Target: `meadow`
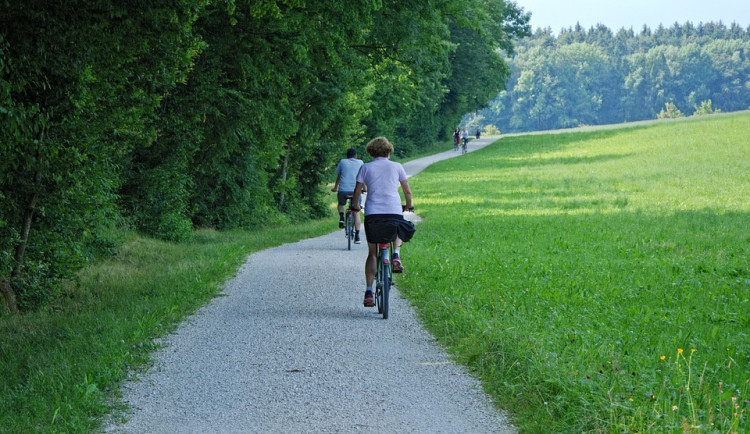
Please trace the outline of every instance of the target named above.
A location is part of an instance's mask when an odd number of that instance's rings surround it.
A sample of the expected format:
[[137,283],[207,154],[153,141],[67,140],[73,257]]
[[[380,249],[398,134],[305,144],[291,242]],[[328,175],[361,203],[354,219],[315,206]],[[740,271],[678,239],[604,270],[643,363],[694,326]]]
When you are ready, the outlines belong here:
[[522,432],[750,432],[750,185],[750,113],[744,112],[598,131],[504,137],[487,149],[435,164],[410,181],[421,220],[416,237],[403,249],[408,270],[398,281],[401,292],[414,303],[426,325],[457,359],[471,367],[500,406],[510,412]]

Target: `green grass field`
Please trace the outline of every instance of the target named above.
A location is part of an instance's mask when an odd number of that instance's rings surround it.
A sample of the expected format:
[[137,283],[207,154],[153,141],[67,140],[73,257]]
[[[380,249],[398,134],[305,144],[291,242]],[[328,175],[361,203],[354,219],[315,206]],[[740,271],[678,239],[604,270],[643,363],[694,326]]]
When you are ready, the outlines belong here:
[[750,431],[750,231],[750,113],[742,113],[602,131],[506,137],[485,150],[436,164],[410,181],[422,222],[413,241],[404,250],[408,271],[398,283],[403,293],[414,302],[426,324],[461,362],[469,364],[501,406],[513,413],[522,432],[575,432]]

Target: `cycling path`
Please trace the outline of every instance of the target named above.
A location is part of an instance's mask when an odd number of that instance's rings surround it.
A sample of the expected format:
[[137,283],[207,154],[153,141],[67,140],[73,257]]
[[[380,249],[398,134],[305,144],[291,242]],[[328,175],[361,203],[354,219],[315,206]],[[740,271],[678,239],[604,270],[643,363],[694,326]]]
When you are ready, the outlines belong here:
[[[200,310],[163,341],[163,348],[154,354],[154,366],[123,386],[123,399],[131,408],[127,424],[105,426],[105,431],[143,433],[311,432],[371,433],[394,432],[465,433],[514,432],[515,428],[496,410],[478,382],[463,367],[456,365],[419,323],[412,307],[393,288],[389,320],[383,320],[374,308],[363,308],[363,266],[367,251],[364,243],[347,252],[342,230],[328,235],[272,248],[249,256],[234,278],[227,282],[222,295]],[[432,162],[460,155],[453,150],[403,164],[411,176]],[[492,142],[483,138],[468,147],[472,151]],[[408,244],[404,250],[404,264],[408,273]]]
[[[461,155],[461,151],[448,150],[444,152],[421,158],[404,163],[403,164],[408,176],[413,176],[435,162],[459,156]],[[467,152],[472,152],[487,146],[500,138],[500,136],[492,136],[483,138],[471,140],[467,146]]]

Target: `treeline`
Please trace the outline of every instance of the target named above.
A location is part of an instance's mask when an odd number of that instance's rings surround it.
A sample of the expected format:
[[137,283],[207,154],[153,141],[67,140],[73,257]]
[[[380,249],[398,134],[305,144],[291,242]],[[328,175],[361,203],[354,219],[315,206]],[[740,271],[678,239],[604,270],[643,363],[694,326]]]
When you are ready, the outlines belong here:
[[533,35],[518,44],[515,55],[510,62],[513,73],[507,88],[489,106],[466,120],[474,125],[494,124],[504,132],[541,130],[652,119],[662,113],[678,110],[686,115],[705,112],[707,107],[724,111],[750,109],[750,28],[744,29],[733,23],[729,28],[721,23],[709,23],[697,25],[675,23],[671,28],[659,27],[653,31],[645,25],[640,32],[622,29],[615,34],[603,24],[586,30],[579,26],[563,30],[556,38],[550,29],[537,29]]
[[[2,3],[0,14],[0,285],[7,309],[31,309],[55,292],[55,282],[75,272],[86,260],[111,248],[107,228],[123,224],[155,237],[176,241],[189,236],[194,228],[245,228],[325,215],[328,205],[321,186],[332,178],[328,170],[349,146],[360,146],[376,134],[392,137],[401,155],[430,145],[458,122],[462,114],[487,104],[504,85],[511,71],[499,51],[513,53],[512,39],[530,34],[527,14],[513,3],[501,0],[377,0],[346,2],[338,0],[132,0],[75,0],[60,2],[33,0]],[[470,70],[458,62],[458,48],[474,60]]]

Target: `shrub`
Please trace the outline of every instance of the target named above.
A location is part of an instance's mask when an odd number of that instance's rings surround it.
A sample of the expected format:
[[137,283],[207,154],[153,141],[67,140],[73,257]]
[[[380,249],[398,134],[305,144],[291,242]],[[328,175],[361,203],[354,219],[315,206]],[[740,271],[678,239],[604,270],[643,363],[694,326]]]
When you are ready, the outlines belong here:
[[494,125],[493,124],[489,124],[484,127],[484,133],[488,135],[497,135],[501,134],[500,130]]
[[695,110],[693,116],[708,115],[710,114],[721,113],[721,109],[714,109],[712,106],[712,102],[710,99],[706,101],[702,101],[700,106],[694,106]]
[[665,109],[662,109],[660,113],[657,116],[658,119],[672,119],[677,118],[684,117],[684,114],[678,109],[674,103],[669,102],[665,104]]

